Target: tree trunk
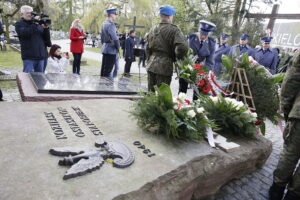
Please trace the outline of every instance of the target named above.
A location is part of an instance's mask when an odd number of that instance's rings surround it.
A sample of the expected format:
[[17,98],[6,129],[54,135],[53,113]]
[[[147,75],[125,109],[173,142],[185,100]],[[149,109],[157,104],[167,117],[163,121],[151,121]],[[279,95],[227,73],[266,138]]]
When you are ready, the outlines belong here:
[[7,15],[3,15],[2,18],[3,18],[3,22],[5,25],[5,33],[4,33],[8,44],[10,44],[9,29],[10,23],[9,25],[9,20]]
[[239,26],[239,17],[240,11],[242,0],[236,0],[234,11],[233,13],[232,28],[231,34],[232,44],[235,44],[237,40],[240,27]]

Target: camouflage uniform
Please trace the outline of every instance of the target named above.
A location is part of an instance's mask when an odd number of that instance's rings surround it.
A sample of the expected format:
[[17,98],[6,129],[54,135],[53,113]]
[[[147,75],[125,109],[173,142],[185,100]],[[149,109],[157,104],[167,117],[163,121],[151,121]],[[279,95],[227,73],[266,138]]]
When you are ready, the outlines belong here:
[[[300,167],[295,171],[298,162],[300,157],[300,51],[298,51],[293,58],[292,62],[292,66],[287,73],[284,80],[282,84],[281,99],[281,106],[285,116],[287,120],[287,125],[284,131],[283,137],[284,139],[284,145],[283,150],[280,157],[278,165],[274,173],[274,184],[283,188],[288,184],[288,192],[285,199],[300,199]],[[270,191],[271,193],[272,187]]]
[[177,26],[170,23],[163,20],[151,29],[147,37],[147,44],[146,48],[147,60],[148,61],[146,66],[148,74],[148,91],[154,91],[154,85],[159,86],[162,82],[170,85],[173,72],[173,64],[176,58],[183,58],[187,54],[188,48],[186,40],[181,31]]

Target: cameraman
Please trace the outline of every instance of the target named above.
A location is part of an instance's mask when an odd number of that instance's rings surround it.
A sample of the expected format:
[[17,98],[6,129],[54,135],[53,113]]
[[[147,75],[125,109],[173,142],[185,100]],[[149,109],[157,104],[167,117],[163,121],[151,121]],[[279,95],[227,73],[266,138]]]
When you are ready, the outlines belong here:
[[32,13],[33,9],[29,6],[25,5],[21,7],[22,18],[16,22],[15,28],[19,38],[21,46],[21,54],[23,62],[23,72],[29,73],[30,72],[44,72],[45,64],[45,60],[47,57],[47,46],[51,46],[49,26],[44,24],[39,24],[37,21],[38,16],[35,18],[33,18]]

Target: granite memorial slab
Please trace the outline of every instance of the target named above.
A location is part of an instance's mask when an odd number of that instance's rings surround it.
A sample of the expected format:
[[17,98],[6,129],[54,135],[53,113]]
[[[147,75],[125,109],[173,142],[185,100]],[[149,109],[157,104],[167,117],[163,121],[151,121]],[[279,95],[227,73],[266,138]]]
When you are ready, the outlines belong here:
[[[232,179],[240,177],[254,171],[264,164],[271,152],[271,142],[260,136],[253,140],[237,139],[230,140],[240,145],[239,149],[228,152],[210,147],[206,141],[196,142],[171,142],[163,137],[143,132],[131,118],[128,112],[132,104],[131,100],[117,99],[101,99],[95,100],[40,102],[5,102],[0,104],[0,143],[1,147],[0,156],[0,199],[23,200],[41,199],[86,200],[100,199],[105,200],[113,199],[118,200],[179,200],[198,199],[213,194],[224,184]],[[83,173],[75,177],[73,171],[69,171],[75,163],[81,164],[91,157],[90,170],[83,168]],[[98,142],[103,140],[108,142]]]
[[[33,75],[37,83],[33,82],[31,74],[25,73],[18,73],[17,78],[17,82],[21,97],[23,101],[50,101],[73,100],[98,99],[108,98],[127,99],[131,99],[142,98],[138,92],[140,87],[142,91],[146,90],[146,84],[142,82],[141,87],[139,83],[131,81],[127,78],[123,78],[117,81],[113,82],[111,80],[101,79],[99,77],[87,76],[83,75],[79,76],[71,74],[65,75],[57,75],[59,76],[43,74]],[[68,77],[68,80],[65,78]]]
[[36,73],[32,72],[34,73],[30,73],[31,80],[36,88],[38,93],[52,93],[75,94],[120,94],[129,95],[136,94],[142,91],[147,91],[147,89],[141,85],[138,81],[134,81],[125,77],[114,80],[105,77],[82,75],[78,76],[73,74],[43,73]]

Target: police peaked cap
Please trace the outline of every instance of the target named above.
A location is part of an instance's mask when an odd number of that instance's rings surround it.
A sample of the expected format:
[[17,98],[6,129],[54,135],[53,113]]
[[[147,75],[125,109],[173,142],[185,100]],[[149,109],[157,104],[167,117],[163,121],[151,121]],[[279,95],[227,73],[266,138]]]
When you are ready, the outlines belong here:
[[117,9],[109,9],[105,11],[108,13],[106,14],[117,14]]
[[251,37],[247,34],[242,34],[240,37],[240,39],[245,40]]
[[168,16],[174,15],[176,12],[176,8],[170,5],[164,5],[160,7],[160,14],[162,14]]
[[205,20],[201,20],[200,23],[199,29],[201,30],[201,34],[207,34],[213,30],[215,30],[213,29],[217,26],[213,23]]
[[274,37],[264,37],[262,38],[261,39],[261,40],[267,43],[270,43],[273,38]]
[[221,36],[220,37],[223,39],[225,39],[229,37],[231,35],[225,34],[227,33],[223,33],[219,35]]

